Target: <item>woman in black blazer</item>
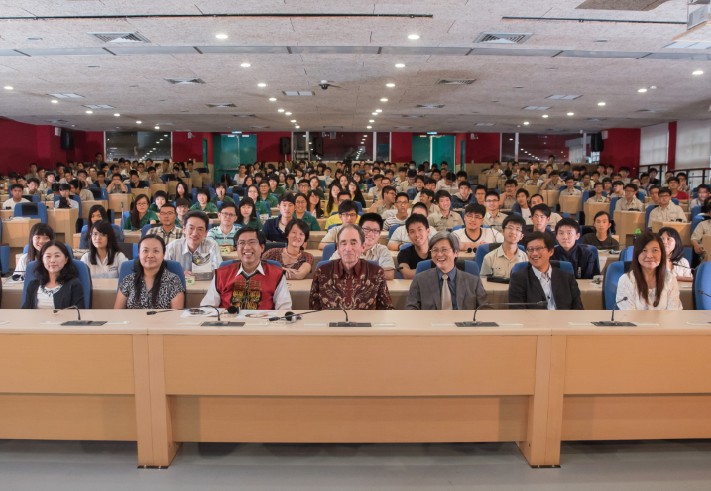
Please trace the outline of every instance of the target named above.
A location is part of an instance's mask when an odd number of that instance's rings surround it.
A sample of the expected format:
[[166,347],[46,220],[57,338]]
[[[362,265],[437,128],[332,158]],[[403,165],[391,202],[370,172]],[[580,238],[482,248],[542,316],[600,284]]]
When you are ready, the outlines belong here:
[[35,278],[28,283],[23,309],[60,309],[75,306],[79,308],[84,308],[84,299],[83,288],[78,277],[78,272],[72,261],[67,248],[64,244],[50,240],[42,248],[40,252],[40,260],[36,262],[35,273]]

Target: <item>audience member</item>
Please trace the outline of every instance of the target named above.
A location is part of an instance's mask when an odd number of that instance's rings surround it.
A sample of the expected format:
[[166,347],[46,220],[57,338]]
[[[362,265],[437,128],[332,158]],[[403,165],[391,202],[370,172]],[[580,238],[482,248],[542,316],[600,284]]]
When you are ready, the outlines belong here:
[[198,188],[196,195],[197,200],[190,208],[191,211],[202,211],[209,214],[212,213],[218,213],[218,209],[215,203],[210,202],[210,193],[209,189],[205,188]]
[[207,236],[215,241],[222,248],[232,250],[234,243],[234,237],[239,229],[235,224],[237,217],[237,210],[234,201],[223,201],[218,216],[220,221],[219,225],[211,227],[208,231]]
[[218,245],[213,239],[207,238],[207,232],[209,225],[209,219],[205,213],[200,211],[192,211],[187,214],[183,231],[185,237],[172,241],[166,248],[165,259],[179,261],[186,277],[191,276],[197,280],[204,280],[211,279],[213,270],[217,269],[222,261]]
[[47,242],[55,240],[55,232],[49,225],[40,222],[34,224],[30,229],[28,241],[28,250],[18,258],[14,272],[22,277],[24,277],[28,263],[39,258],[41,249]]
[[89,269],[92,278],[118,278],[120,265],[127,260],[126,256],[121,252],[115,232],[111,223],[107,221],[99,221],[93,225],[90,237],[89,250],[82,256],[81,260]]
[[609,214],[605,211],[598,211],[594,217],[594,232],[590,232],[582,236],[581,242],[584,244],[593,246],[600,250],[605,249],[609,249],[614,250],[619,249],[619,242],[613,238],[610,232],[611,222]]
[[566,261],[572,263],[574,274],[577,279],[591,279],[595,276],[600,274],[599,266],[593,251],[584,245],[581,246],[576,243],[580,237],[580,228],[578,222],[571,218],[563,218],[555,227],[556,239],[558,243],[555,247],[552,259],[560,261]]
[[687,259],[683,257],[684,247],[680,236],[677,230],[671,227],[662,227],[658,232],[665,250],[666,260],[666,265],[667,273],[675,277],[677,281],[692,282],[693,278],[692,270]]
[[168,244],[178,239],[183,238],[183,232],[182,228],[177,226],[177,217],[176,207],[171,203],[163,204],[158,214],[159,221],[160,223],[148,229],[146,235],[153,235],[161,237],[164,243]]
[[398,267],[404,279],[412,279],[415,275],[417,265],[420,261],[425,260],[432,259],[429,249],[430,230],[429,223],[426,216],[422,214],[413,212],[413,214],[407,219],[404,227],[407,232],[410,241],[413,245],[401,249],[397,256]]
[[275,260],[281,264],[286,274],[287,279],[292,280],[297,280],[304,279],[311,271],[314,259],[312,255],[304,250],[309,237],[309,227],[304,221],[297,219],[292,219],[286,226],[284,233],[286,240],[286,247],[269,249],[262,256],[262,260]]
[[[406,227],[400,226],[393,232],[388,241],[387,248],[392,251],[398,251],[405,244],[411,243]],[[414,203],[411,210],[411,216],[415,214],[419,214],[423,216],[427,219],[428,215],[428,209],[426,205],[420,202],[421,203]],[[428,240],[436,234],[436,230],[433,228],[429,228],[429,235]]]
[[264,235],[268,241],[275,242],[286,243],[286,239],[285,230],[287,225],[293,218],[295,207],[295,196],[290,193],[281,196],[278,207],[279,213],[277,217],[271,218],[264,222],[262,229]]
[[446,190],[440,190],[435,193],[435,197],[434,199],[437,206],[436,212],[429,216],[430,226],[434,228],[437,232],[450,231],[455,227],[464,225],[462,218],[459,214],[452,211],[451,208],[451,195]]
[[84,298],[83,287],[78,277],[78,271],[71,258],[68,249],[63,243],[50,240],[44,244],[39,254],[40,260],[36,261],[35,278],[29,282],[26,288],[25,304],[21,305],[23,309],[62,309],[73,306],[84,308]]
[[654,222],[687,222],[686,216],[682,208],[671,201],[671,192],[669,188],[665,187],[660,189],[658,194],[659,202],[659,206],[655,208],[650,212],[649,219],[649,223],[650,227]]
[[465,226],[452,232],[453,235],[457,237],[459,245],[461,251],[470,251],[476,249],[480,244],[495,243],[501,243],[503,240],[501,233],[490,227],[482,227],[486,213],[486,208],[478,203],[471,203],[464,209],[464,220]]
[[358,209],[356,203],[348,199],[346,199],[339,203],[338,214],[341,221],[341,225],[336,225],[331,227],[327,227],[327,232],[318,245],[318,250],[323,250],[327,243],[337,243],[337,235],[343,225],[355,224],[358,218]]
[[[384,276],[386,280],[392,280],[395,276],[395,265],[391,254],[387,247],[379,243],[380,235],[382,230],[383,220],[379,214],[375,213],[366,213],[360,217],[359,223],[360,227],[364,234],[363,251],[361,257],[366,260],[376,262],[384,271]],[[331,261],[341,259],[337,250],[331,257]]]
[[615,211],[644,211],[645,207],[642,203],[636,196],[638,188],[636,184],[629,183],[624,186],[624,197],[616,201]]
[[523,238],[523,234],[526,226],[525,220],[521,217],[516,215],[508,215],[503,223],[503,243],[498,247],[494,248],[490,248],[490,252],[484,257],[481,270],[481,276],[494,276],[504,278],[509,278],[512,269],[515,264],[528,261],[526,253],[519,248],[518,243]]

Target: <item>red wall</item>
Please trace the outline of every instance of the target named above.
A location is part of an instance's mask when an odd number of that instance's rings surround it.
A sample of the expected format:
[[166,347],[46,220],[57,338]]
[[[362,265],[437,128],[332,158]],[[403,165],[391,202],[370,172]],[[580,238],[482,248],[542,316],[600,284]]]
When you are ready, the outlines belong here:
[[501,145],[501,133],[474,133],[476,139],[471,139],[471,133],[466,133],[467,142],[465,158],[466,162],[483,163],[489,163],[500,159]]
[[74,148],[70,150],[61,150],[60,145],[60,138],[55,135],[55,127],[48,125],[31,125],[3,118],[0,119],[0,172],[5,173],[13,171],[20,172],[26,172],[30,163],[35,162],[41,167],[48,168],[53,168],[57,162],[64,162],[68,160],[83,161],[92,161],[96,153],[104,153],[103,132],[95,132],[73,131],[74,141]]
[[669,139],[668,146],[668,170],[675,170],[676,143],[677,145],[677,122],[675,121],[668,124],[668,135]]
[[[199,162],[203,160],[203,149],[202,147],[203,139],[207,140],[207,154],[208,163],[214,162],[213,139],[213,133],[207,132],[172,132],[172,160],[179,162],[183,162],[189,159],[192,159]],[[191,133],[191,138],[188,137]]]
[[280,140],[283,137],[291,138],[291,132],[259,132],[257,135],[257,161],[277,162],[284,159],[284,155],[281,153]]
[[402,163],[412,161],[412,132],[392,132],[391,139],[391,147],[390,151],[391,155],[391,161],[393,162]]
[[604,149],[601,153],[600,159],[600,163],[606,165],[614,165],[616,170],[623,166],[629,167],[632,171],[632,175],[636,174],[639,165],[640,157],[641,131],[639,128],[625,129],[627,128],[616,128],[607,130],[607,139],[604,140]]

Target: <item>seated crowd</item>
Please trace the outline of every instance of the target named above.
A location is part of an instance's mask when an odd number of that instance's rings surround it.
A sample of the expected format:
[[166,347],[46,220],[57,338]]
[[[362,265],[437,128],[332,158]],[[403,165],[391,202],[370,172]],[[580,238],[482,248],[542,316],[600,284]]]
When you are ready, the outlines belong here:
[[[187,293],[182,279],[210,281],[201,305],[252,310],[290,309],[293,305],[287,280],[310,280],[309,308],[316,310],[327,309],[363,310],[394,308],[387,284],[397,278],[411,281],[405,309],[471,310],[488,303],[483,277],[508,283],[508,301],[524,308],[563,310],[584,308],[578,282],[601,276],[598,251],[620,249],[614,237],[612,213],[620,211],[648,211],[649,222],[689,221],[680,203],[701,219],[691,234],[692,261],[685,259],[681,236],[674,227],[641,231],[635,239],[631,259],[617,286],[618,309],[682,309],[678,282],[693,281],[693,267],[705,258],[702,237],[711,234],[711,186],[703,184],[689,190],[684,173],[668,173],[662,188],[654,170],[631,179],[629,169],[600,166],[593,172],[565,163],[560,170],[552,160],[546,166],[510,164],[503,170],[498,161],[480,175],[480,184],[495,176],[502,193],[483,184],[472,185],[466,171],[450,172],[446,163],[439,166],[400,166],[390,163],[336,163],[335,171],[323,164],[294,163],[291,169],[271,164],[240,165],[237,175],[224,177],[215,187],[205,186],[192,191],[184,181],[196,172],[191,165],[121,161],[111,164],[57,166],[56,173],[32,167],[26,176],[11,175],[8,180],[10,196],[2,205],[7,210],[38,195],[55,201],[56,207],[75,207],[101,193],[127,193],[136,188],[130,210],[113,224],[110,212],[100,204],[91,206],[79,244],[86,252],[75,263],[70,249],[55,240],[55,232],[45,223],[34,224],[29,234],[27,251],[18,258],[15,274],[22,276],[34,261],[32,278],[27,285],[23,308],[64,308],[84,303],[78,269],[84,265],[92,278],[120,278],[114,308],[183,309]],[[594,203],[615,203],[612,210],[596,212],[586,231],[577,217],[554,211],[544,197],[549,191]],[[125,233],[141,231],[138,253],[126,275],[121,273],[123,263],[129,262],[120,245]],[[316,263],[306,244],[316,234],[324,260]],[[176,181],[174,195],[161,190],[149,194],[150,185]],[[223,254],[239,259],[223,261]]]

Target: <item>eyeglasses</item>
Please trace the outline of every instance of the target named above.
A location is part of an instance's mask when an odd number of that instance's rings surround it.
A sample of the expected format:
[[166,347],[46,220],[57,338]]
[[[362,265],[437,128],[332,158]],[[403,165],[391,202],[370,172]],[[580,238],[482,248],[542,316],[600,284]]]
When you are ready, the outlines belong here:
[[159,214],[162,216],[169,216],[174,215],[177,213],[174,211],[164,211],[166,212],[161,211]]
[[486,199],[485,202],[488,203],[497,203],[500,201],[497,199]]
[[435,248],[431,250],[432,255],[447,254],[449,254],[453,252],[453,249],[449,248],[445,248],[439,249],[440,248]]
[[237,215],[233,213],[231,213],[221,212],[221,215],[228,218],[236,217]]
[[465,218],[467,219],[471,219],[482,220],[485,218],[482,216],[477,214],[473,214],[469,213],[470,214],[465,214]]
[[98,232],[92,232],[91,237],[94,238],[101,238],[106,237],[106,235]]
[[237,242],[237,247],[242,247],[249,246],[254,247],[258,245],[259,245],[259,241],[256,239],[252,239],[245,241],[241,240]]
[[523,231],[521,228],[512,226],[508,226],[503,229],[506,230],[518,233],[522,233]]
[[358,215],[357,214],[356,212],[349,212],[347,213],[341,213],[340,216],[343,217],[350,218],[354,218]]
[[527,248],[526,251],[529,254],[537,253],[543,250],[548,249],[544,246],[540,246],[542,247],[535,247]]
[[376,235],[374,234],[378,234],[379,235],[381,231],[380,229],[367,228],[363,227],[362,229],[363,231],[366,235],[371,234]]

